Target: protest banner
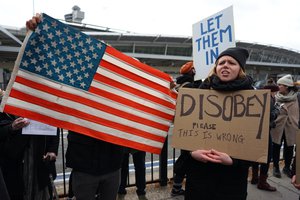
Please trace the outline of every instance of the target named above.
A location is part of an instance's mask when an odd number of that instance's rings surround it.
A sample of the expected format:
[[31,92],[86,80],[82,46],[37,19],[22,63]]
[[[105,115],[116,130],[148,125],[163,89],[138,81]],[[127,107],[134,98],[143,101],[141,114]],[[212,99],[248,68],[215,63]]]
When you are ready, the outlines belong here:
[[232,92],[221,92],[213,90],[206,90],[182,88],[179,91],[172,138],[172,147],[191,151],[199,149],[214,149],[226,153],[235,158],[252,161],[266,163],[268,152],[269,128],[270,106],[270,90],[244,90]]
[[235,41],[234,29],[233,12],[233,7],[231,6],[217,13],[198,22],[193,25],[193,59],[196,72],[194,79],[197,80],[204,79],[212,68],[219,54],[227,48],[236,46]]

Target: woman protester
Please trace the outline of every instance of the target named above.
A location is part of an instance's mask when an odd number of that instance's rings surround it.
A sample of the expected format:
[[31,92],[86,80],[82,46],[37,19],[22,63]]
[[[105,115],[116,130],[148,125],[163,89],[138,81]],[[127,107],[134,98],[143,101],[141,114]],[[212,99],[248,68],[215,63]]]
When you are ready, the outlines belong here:
[[300,112],[299,111],[299,99],[298,90],[294,83],[292,76],[289,74],[278,79],[277,83],[279,90],[275,97],[277,104],[282,105],[278,116],[276,120],[275,119],[276,127],[271,130],[271,134],[273,143],[273,175],[278,178],[281,178],[281,173],[279,167],[280,151],[283,142],[284,144],[284,148],[283,152],[284,160],[284,164],[283,173],[292,179],[291,167],[294,151],[294,146],[296,142],[296,134],[298,130]]
[[[227,153],[214,150],[201,149],[190,152],[190,158],[186,161],[188,166],[187,169],[185,200],[196,200],[200,199],[211,200],[227,199],[234,200],[245,200],[247,196],[247,185],[248,169],[251,163],[247,161],[232,158]],[[233,48],[229,48],[221,53],[218,57],[212,70],[209,75],[200,86],[200,89],[211,89],[219,91],[228,91],[249,90],[253,89],[253,82],[251,77],[245,74],[245,65],[249,54],[247,50],[242,48],[235,47]]]

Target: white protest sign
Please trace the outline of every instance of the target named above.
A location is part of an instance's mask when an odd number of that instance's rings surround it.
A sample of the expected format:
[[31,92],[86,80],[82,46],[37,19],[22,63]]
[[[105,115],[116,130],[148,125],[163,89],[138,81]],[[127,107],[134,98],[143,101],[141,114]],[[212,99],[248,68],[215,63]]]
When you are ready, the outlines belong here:
[[207,77],[214,64],[216,59],[220,53],[230,47],[235,47],[234,25],[233,16],[233,7],[231,6],[193,25],[193,57],[196,74],[194,79],[197,80],[203,79]]
[[42,135],[55,136],[57,133],[57,128],[40,122],[33,120],[29,120],[30,122],[30,124],[22,129],[22,134],[25,135]]

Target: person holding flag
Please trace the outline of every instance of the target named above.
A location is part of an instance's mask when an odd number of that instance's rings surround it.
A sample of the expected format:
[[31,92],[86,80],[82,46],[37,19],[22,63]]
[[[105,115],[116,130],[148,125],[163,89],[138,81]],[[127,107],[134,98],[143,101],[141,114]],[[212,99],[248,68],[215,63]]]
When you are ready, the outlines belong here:
[[[77,200],[95,198],[108,200],[116,198],[120,179],[120,171],[124,150],[124,146],[153,153],[160,153],[175,113],[176,93],[170,88],[172,77],[116,50],[112,47],[104,43],[52,18],[45,14],[34,17],[26,23],[27,29],[33,30],[26,38],[20,55],[20,65],[16,67],[14,81],[11,85],[10,90],[3,109],[14,113],[23,110],[42,122],[68,130],[68,146],[66,154],[66,166],[72,168],[72,190]],[[15,95],[21,92],[17,88],[23,84],[30,94],[24,99],[19,100]],[[26,100],[26,109],[18,104]]]
[[[68,131],[68,146],[66,154],[66,166],[72,168],[72,188],[74,195],[77,200],[84,200],[97,198],[103,200],[115,200],[117,196],[118,188],[120,181],[120,171],[123,155],[124,148],[120,146],[83,135],[73,131]],[[34,31],[37,26],[41,21],[41,17],[38,14],[30,20],[26,22],[26,29]]]

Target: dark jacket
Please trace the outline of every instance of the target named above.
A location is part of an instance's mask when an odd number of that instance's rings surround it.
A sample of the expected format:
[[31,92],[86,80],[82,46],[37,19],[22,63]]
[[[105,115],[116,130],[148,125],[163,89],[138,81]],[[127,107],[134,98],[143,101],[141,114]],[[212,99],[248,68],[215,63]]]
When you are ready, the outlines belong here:
[[[229,166],[209,162],[207,163],[200,162],[194,159],[188,154],[185,154],[190,156],[187,160],[188,165],[187,168],[187,177],[185,199],[188,200],[207,199],[212,200],[224,199],[239,200],[245,200],[247,196],[247,185],[248,169],[252,162],[232,158],[233,162],[233,165]],[[219,78],[215,76],[209,80],[207,79],[201,84],[200,89],[212,89],[222,91],[233,91],[245,89],[253,89],[252,84],[252,80],[249,76],[244,80],[238,80],[227,83],[223,83],[218,79]]]
[[95,175],[100,175],[105,174],[116,171],[121,168],[122,161],[124,149],[123,147],[110,143],[106,142],[71,131],[69,131],[68,138],[68,146],[66,154],[66,165],[74,170]]
[[28,144],[28,137],[23,137],[21,134],[21,130],[13,131],[11,124],[16,118],[15,116],[9,115],[5,113],[0,113],[0,153],[1,151],[0,158],[0,165],[2,170],[3,176],[9,195],[12,199],[19,199],[23,197],[24,193],[23,168],[23,161],[24,153],[25,149]]
[[[38,182],[30,186],[34,187],[38,186],[40,190],[49,184],[49,165],[43,161],[43,155],[48,152],[53,152],[57,154],[59,141],[59,135],[55,136],[36,136],[22,135],[22,130],[12,130],[11,123],[18,117],[4,113],[0,113],[0,165],[2,169],[4,179],[9,193],[12,199],[21,197],[24,193],[24,186],[29,187],[28,182],[27,184],[29,175],[31,176],[33,172],[36,173]],[[26,165],[31,165],[28,168],[29,172],[24,175],[24,170]],[[31,161],[30,164],[28,162],[29,159],[24,160],[26,154]],[[33,147],[31,151],[29,147]]]
[[193,88],[198,88],[200,85],[202,81],[200,80],[194,81],[194,75],[188,74],[182,74],[182,75],[176,78],[176,85],[177,91],[180,87]]

